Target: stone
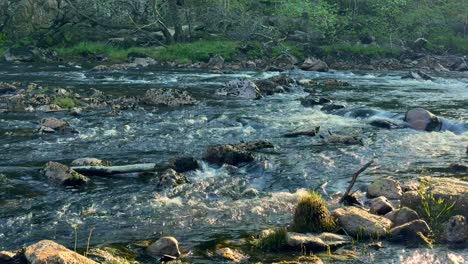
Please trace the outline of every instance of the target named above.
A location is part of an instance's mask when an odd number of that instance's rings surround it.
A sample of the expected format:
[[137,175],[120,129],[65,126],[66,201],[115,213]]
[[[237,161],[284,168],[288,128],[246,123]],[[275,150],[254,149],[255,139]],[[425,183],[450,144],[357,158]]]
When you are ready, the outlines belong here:
[[87,253],[87,257],[94,260],[99,262],[100,263],[114,263],[129,264],[129,262],[125,260],[126,259],[119,256],[117,256],[106,250],[106,248],[92,248],[94,249],[90,249]]
[[449,170],[453,171],[451,172],[460,173],[467,173],[468,171],[468,165],[455,163],[454,164],[450,164],[449,166]]
[[12,252],[6,251],[0,251],[0,264],[3,261],[8,262],[14,259],[15,256],[17,254]]
[[76,130],[72,128],[68,122],[64,120],[55,118],[53,117],[49,117],[41,120],[39,126],[40,124],[39,131],[41,133],[58,133],[63,134],[74,133],[78,132]]
[[104,164],[103,160],[102,160],[95,158],[80,158],[73,160],[71,163],[72,166],[103,166]]
[[381,178],[373,181],[369,186],[367,192],[367,196],[372,198],[373,197],[385,196],[388,199],[399,199],[401,198],[403,193],[399,182],[395,180],[388,178]]
[[[423,220],[417,219],[419,220],[414,220],[408,223],[395,227],[390,230],[390,240],[396,242],[402,242],[406,244],[412,244],[410,245],[421,244],[426,244],[426,236],[430,234],[431,230],[426,222]],[[424,236],[422,238],[421,234]]]
[[290,70],[288,69],[293,69],[298,62],[298,59],[292,55],[288,54],[281,54],[272,61],[272,66],[276,67],[279,69],[285,69]]
[[[458,214],[463,215],[466,219],[468,216],[468,182],[456,178],[436,177],[421,177],[420,179],[426,186],[423,191],[426,197],[431,192],[436,200],[443,199],[445,203],[450,205],[454,203],[452,210],[452,214]],[[421,205],[421,195],[416,191],[410,191],[404,193],[401,199],[401,205],[414,209]]]
[[363,144],[361,140],[359,138],[352,136],[333,135],[326,138],[326,142],[331,144],[335,144],[354,145],[361,145]]
[[186,91],[168,88],[164,89],[159,87],[158,89],[148,89],[142,99],[142,103],[149,105],[166,106],[171,107],[187,105],[194,105],[198,102]]
[[172,169],[168,169],[165,171],[158,177],[157,182],[157,187],[161,189],[171,188],[184,184],[188,182],[187,178],[182,174],[179,173]]
[[168,237],[163,237],[158,240],[149,246],[148,245],[147,251],[148,253],[158,255],[160,256],[167,255],[178,257],[179,257],[181,253],[180,252],[178,242],[174,237],[172,237],[166,236]]
[[308,250],[317,251],[325,251],[329,249],[335,249],[341,246],[351,243],[352,239],[347,236],[330,233],[313,234],[309,233],[303,234],[304,233],[287,232],[286,238],[288,246],[295,248],[301,248],[301,246],[305,246]]
[[96,262],[68,249],[61,245],[53,241],[47,240],[42,240],[35,244],[26,247],[24,254],[26,258],[30,264],[98,264]]
[[325,112],[330,113],[337,110],[345,108],[343,105],[334,104],[332,103],[328,103],[324,105],[323,105],[321,109],[320,110]]
[[390,229],[392,222],[386,218],[379,216],[371,214],[365,210],[357,207],[351,206],[346,206],[348,207],[339,208],[333,211],[332,214],[337,220],[337,224],[343,228],[349,235],[354,236],[366,237],[375,236],[382,237],[386,236],[388,230]]
[[217,93],[218,95],[222,95],[226,96],[243,98],[252,99],[258,99],[262,97],[259,89],[256,84],[252,81],[243,79],[236,79],[238,80],[234,80],[227,82],[224,86],[224,88],[218,90]]
[[269,79],[265,79],[267,80],[260,80],[255,82],[255,83],[259,90],[262,95],[272,95],[278,93],[285,93],[286,91],[284,87],[276,83]]
[[448,242],[453,243],[462,243],[467,242],[468,236],[468,225],[465,217],[461,215],[455,215],[450,218],[446,224],[445,231],[445,237]]
[[315,58],[307,58],[300,67],[302,70],[306,71],[310,71],[327,72],[329,69],[328,65],[323,61],[319,59]]
[[209,61],[207,65],[208,68],[217,69],[222,69],[224,66],[225,59],[221,56],[219,55],[217,55],[209,59]]
[[205,153],[203,159],[208,162],[220,165],[226,164],[235,166],[242,163],[246,163],[250,162],[254,160],[254,155],[249,151],[240,148],[234,145],[218,145],[214,146],[210,146]]
[[374,214],[383,215],[384,215],[394,210],[393,206],[392,205],[384,196],[380,196],[369,201],[370,205],[370,212]]
[[14,85],[10,83],[4,82],[0,82],[0,94],[2,94],[14,92],[17,90],[17,87]]
[[321,105],[328,104],[332,102],[331,99],[325,97],[317,96],[311,94],[309,95],[305,96],[307,97],[300,98],[301,105],[305,107],[312,107],[317,105]]
[[216,255],[225,259],[236,263],[244,261],[248,259],[249,257],[241,253],[240,251],[231,249],[226,247],[227,248],[221,248],[216,250]]
[[420,218],[417,212],[407,207],[402,207],[402,208],[392,211],[386,214],[385,213],[385,217],[391,221],[392,221],[394,227],[395,226],[399,226]]
[[309,130],[304,130],[289,132],[285,134],[284,133],[284,137],[289,138],[295,138],[301,136],[307,136],[312,137],[316,136],[319,132],[320,130],[320,126],[318,126],[314,128]]
[[171,159],[169,162],[169,167],[177,172],[182,173],[190,171],[199,169],[200,167],[196,159],[192,157],[179,157],[177,158]]
[[324,80],[324,81],[320,83],[320,86],[327,88],[334,88],[343,87],[347,87],[351,86],[351,84],[345,81],[343,81],[332,79],[327,79],[329,80]]
[[407,72],[409,73],[401,78],[404,79],[413,79],[421,81],[430,80],[432,81],[436,79],[435,78],[419,70],[415,71],[413,71]]
[[86,184],[89,182],[89,178],[80,174],[69,167],[63,164],[57,162],[49,161],[43,170],[44,175],[50,180],[57,181],[66,186],[78,186]]

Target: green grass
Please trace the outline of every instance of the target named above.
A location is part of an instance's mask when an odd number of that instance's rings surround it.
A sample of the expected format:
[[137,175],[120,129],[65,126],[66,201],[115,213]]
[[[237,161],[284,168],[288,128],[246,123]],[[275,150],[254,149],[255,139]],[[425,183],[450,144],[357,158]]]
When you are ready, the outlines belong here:
[[124,61],[127,57],[129,53],[143,53],[152,58],[159,61],[174,61],[180,63],[184,63],[200,61],[207,61],[212,57],[216,55],[220,55],[227,61],[232,60],[237,51],[238,42],[232,41],[195,41],[197,42],[185,43],[179,43],[165,47],[138,47],[124,48],[107,45],[102,43],[88,42],[82,42],[73,46],[67,47],[62,47],[54,48],[54,50],[58,52],[59,56],[66,57],[82,57],[86,55],[98,54],[102,54],[106,56],[112,61]]
[[[304,53],[303,49],[291,43],[283,42],[273,47],[271,51],[271,57],[275,58],[284,53],[287,53],[292,55],[298,58],[299,59],[303,59],[304,57]],[[247,50],[247,55],[252,58],[262,58],[266,57],[266,56],[262,43],[258,42],[259,41],[255,41],[250,43],[251,48],[248,52]]]
[[291,230],[299,233],[316,232],[333,231],[336,229],[336,225],[328,210],[324,201],[318,193],[314,192],[310,192],[307,196],[302,197],[295,209],[294,215],[293,222],[291,226]]
[[68,109],[72,108],[76,106],[76,103],[74,99],[67,97],[62,97],[54,99],[53,103],[61,107],[61,108]]
[[276,229],[271,233],[263,237],[258,241],[257,246],[258,248],[269,251],[278,251],[285,247],[287,244],[287,229],[285,228],[279,228],[277,229]]
[[336,56],[353,57],[357,56],[372,57],[385,57],[389,56],[390,57],[396,56],[401,52],[396,49],[385,48],[375,45],[333,45],[329,46],[323,46],[321,47],[325,56]]

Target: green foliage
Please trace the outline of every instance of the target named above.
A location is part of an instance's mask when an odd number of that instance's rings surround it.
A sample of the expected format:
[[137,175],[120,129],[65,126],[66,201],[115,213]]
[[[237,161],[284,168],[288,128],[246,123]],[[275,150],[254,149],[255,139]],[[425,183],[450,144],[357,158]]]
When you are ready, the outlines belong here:
[[444,223],[448,221],[453,214],[453,209],[455,202],[451,203],[447,203],[444,199],[440,198],[438,199],[434,197],[434,193],[428,189],[428,183],[422,182],[419,187],[418,192],[421,202],[420,206],[416,207],[415,209],[419,216],[421,216],[428,224],[431,228],[433,232],[436,239],[440,238],[443,231]]
[[298,58],[299,59],[303,59],[304,57],[304,50],[299,47],[293,44],[284,42],[286,43],[281,43],[278,45],[274,47],[273,47],[271,56],[274,58],[284,53],[290,54]]
[[53,103],[61,107],[61,108],[68,109],[72,108],[76,106],[76,103],[74,99],[67,97],[60,97],[55,99],[54,99]]
[[331,46],[323,46],[322,48],[324,55],[329,56],[352,57],[357,56],[374,57],[378,57],[395,56],[399,55],[400,51],[396,49],[383,48],[377,45],[333,45]]
[[332,231],[336,229],[336,225],[327,208],[325,203],[322,198],[318,193],[314,192],[310,192],[309,194],[301,198],[295,210],[294,215],[293,222],[291,226],[291,230],[297,232],[303,233],[312,232],[317,232]]
[[278,228],[271,233],[261,238],[258,242],[257,247],[264,250],[271,251],[278,251],[283,248],[287,245],[287,229],[285,228]]
[[0,33],[0,47],[5,46],[6,46],[8,39],[5,33],[1,32]]

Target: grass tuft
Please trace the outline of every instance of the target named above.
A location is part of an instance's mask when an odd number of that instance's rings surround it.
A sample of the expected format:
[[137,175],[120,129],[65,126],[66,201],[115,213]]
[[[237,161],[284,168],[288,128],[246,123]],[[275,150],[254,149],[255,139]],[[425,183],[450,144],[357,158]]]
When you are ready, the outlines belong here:
[[332,231],[336,229],[336,225],[328,210],[324,201],[318,193],[314,192],[310,192],[307,196],[302,197],[295,209],[293,221],[291,228],[292,231],[297,232],[303,233],[312,232],[317,232]]
[[285,247],[287,244],[287,229],[285,228],[278,228],[271,233],[261,238],[258,242],[257,247],[264,250],[271,251],[278,251]]
[[67,97],[62,97],[54,99],[53,103],[61,107],[61,108],[68,109],[72,108],[76,106],[76,103],[74,99]]

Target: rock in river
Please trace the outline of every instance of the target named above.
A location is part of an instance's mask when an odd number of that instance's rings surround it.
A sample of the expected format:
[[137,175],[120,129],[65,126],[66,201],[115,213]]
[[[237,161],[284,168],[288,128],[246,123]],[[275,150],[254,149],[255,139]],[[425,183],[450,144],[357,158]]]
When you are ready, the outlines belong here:
[[305,234],[301,233],[288,232],[286,237],[287,241],[287,244],[291,247],[299,249],[303,246],[310,250],[317,251],[326,251],[328,248],[335,249],[346,244],[351,243],[352,239],[347,236],[330,233],[313,234],[309,233]]
[[208,162],[215,164],[220,165],[226,164],[235,166],[240,164],[250,162],[254,160],[254,156],[251,151],[267,148],[273,148],[273,145],[271,143],[262,141],[258,141],[254,142],[250,142],[237,144],[230,145],[232,144],[209,146],[207,150],[204,155],[203,159]]
[[395,180],[388,178],[380,178],[382,179],[377,179],[372,182],[369,186],[368,188],[367,195],[369,197],[376,197],[383,196],[389,199],[399,199],[401,198],[403,193],[399,182]]
[[244,261],[248,259],[249,257],[243,254],[239,251],[237,250],[233,250],[229,248],[221,248],[217,250],[216,249],[216,254],[220,257],[224,258],[225,259],[236,263]]
[[169,168],[170,168],[180,173],[182,173],[190,171],[199,169],[200,167],[196,159],[192,157],[180,157],[172,159],[169,162]]
[[53,117],[48,117],[50,118],[45,118],[40,121],[40,125],[39,130],[40,133],[59,133],[63,134],[70,133],[76,133],[76,130],[72,128],[68,122],[64,120],[55,118]]
[[72,166],[100,166],[104,165],[104,161],[96,158],[80,158],[73,160],[71,163]]
[[179,90],[173,89],[164,89],[158,88],[160,89],[151,89],[147,90],[142,100],[143,103],[150,105],[166,106],[170,106],[193,105],[198,102],[186,91]]
[[172,169],[168,169],[162,173],[159,177],[157,183],[157,187],[163,189],[168,188],[172,188],[182,184],[184,184],[188,182],[187,178],[182,174],[179,173]]
[[392,221],[394,227],[395,226],[399,226],[412,221],[415,220],[419,219],[417,212],[407,207],[403,207],[401,208],[390,212],[385,215],[386,218]]
[[61,245],[49,240],[43,240],[26,248],[24,254],[26,258],[30,264],[94,264],[98,263],[96,262],[68,249]]
[[370,212],[374,214],[383,215],[390,212],[394,210],[393,206],[392,205],[384,196],[380,196],[369,201],[370,205]]
[[158,256],[168,255],[176,257],[180,257],[180,252],[178,242],[176,238],[167,236],[168,237],[163,237],[158,240],[152,244],[147,248],[147,252],[151,254],[160,255]]
[[342,227],[349,235],[356,236],[363,236],[367,237],[372,236],[377,236],[382,237],[386,235],[391,226],[391,221],[386,218],[379,216],[371,214],[363,209],[357,207],[351,206],[346,206],[348,207],[339,208],[333,211],[332,214],[338,221],[338,225]]
[[253,99],[257,99],[261,98],[261,93],[259,89],[255,83],[249,80],[245,80],[239,79],[238,80],[234,80],[227,82],[223,88],[217,91],[217,94],[222,95],[235,97]]
[[45,176],[52,180],[57,181],[66,186],[77,186],[85,184],[89,182],[89,178],[80,174],[67,166],[63,164],[57,162],[50,161],[46,165],[43,171]]
[[323,61],[319,59],[313,58],[307,58],[300,67],[302,70],[306,71],[310,71],[327,72],[329,69],[328,65]]
[[425,238],[420,235],[427,236],[432,231],[424,220],[415,220],[408,223],[395,227],[390,230],[390,239],[395,242],[402,242],[408,244],[422,244],[426,243]]

